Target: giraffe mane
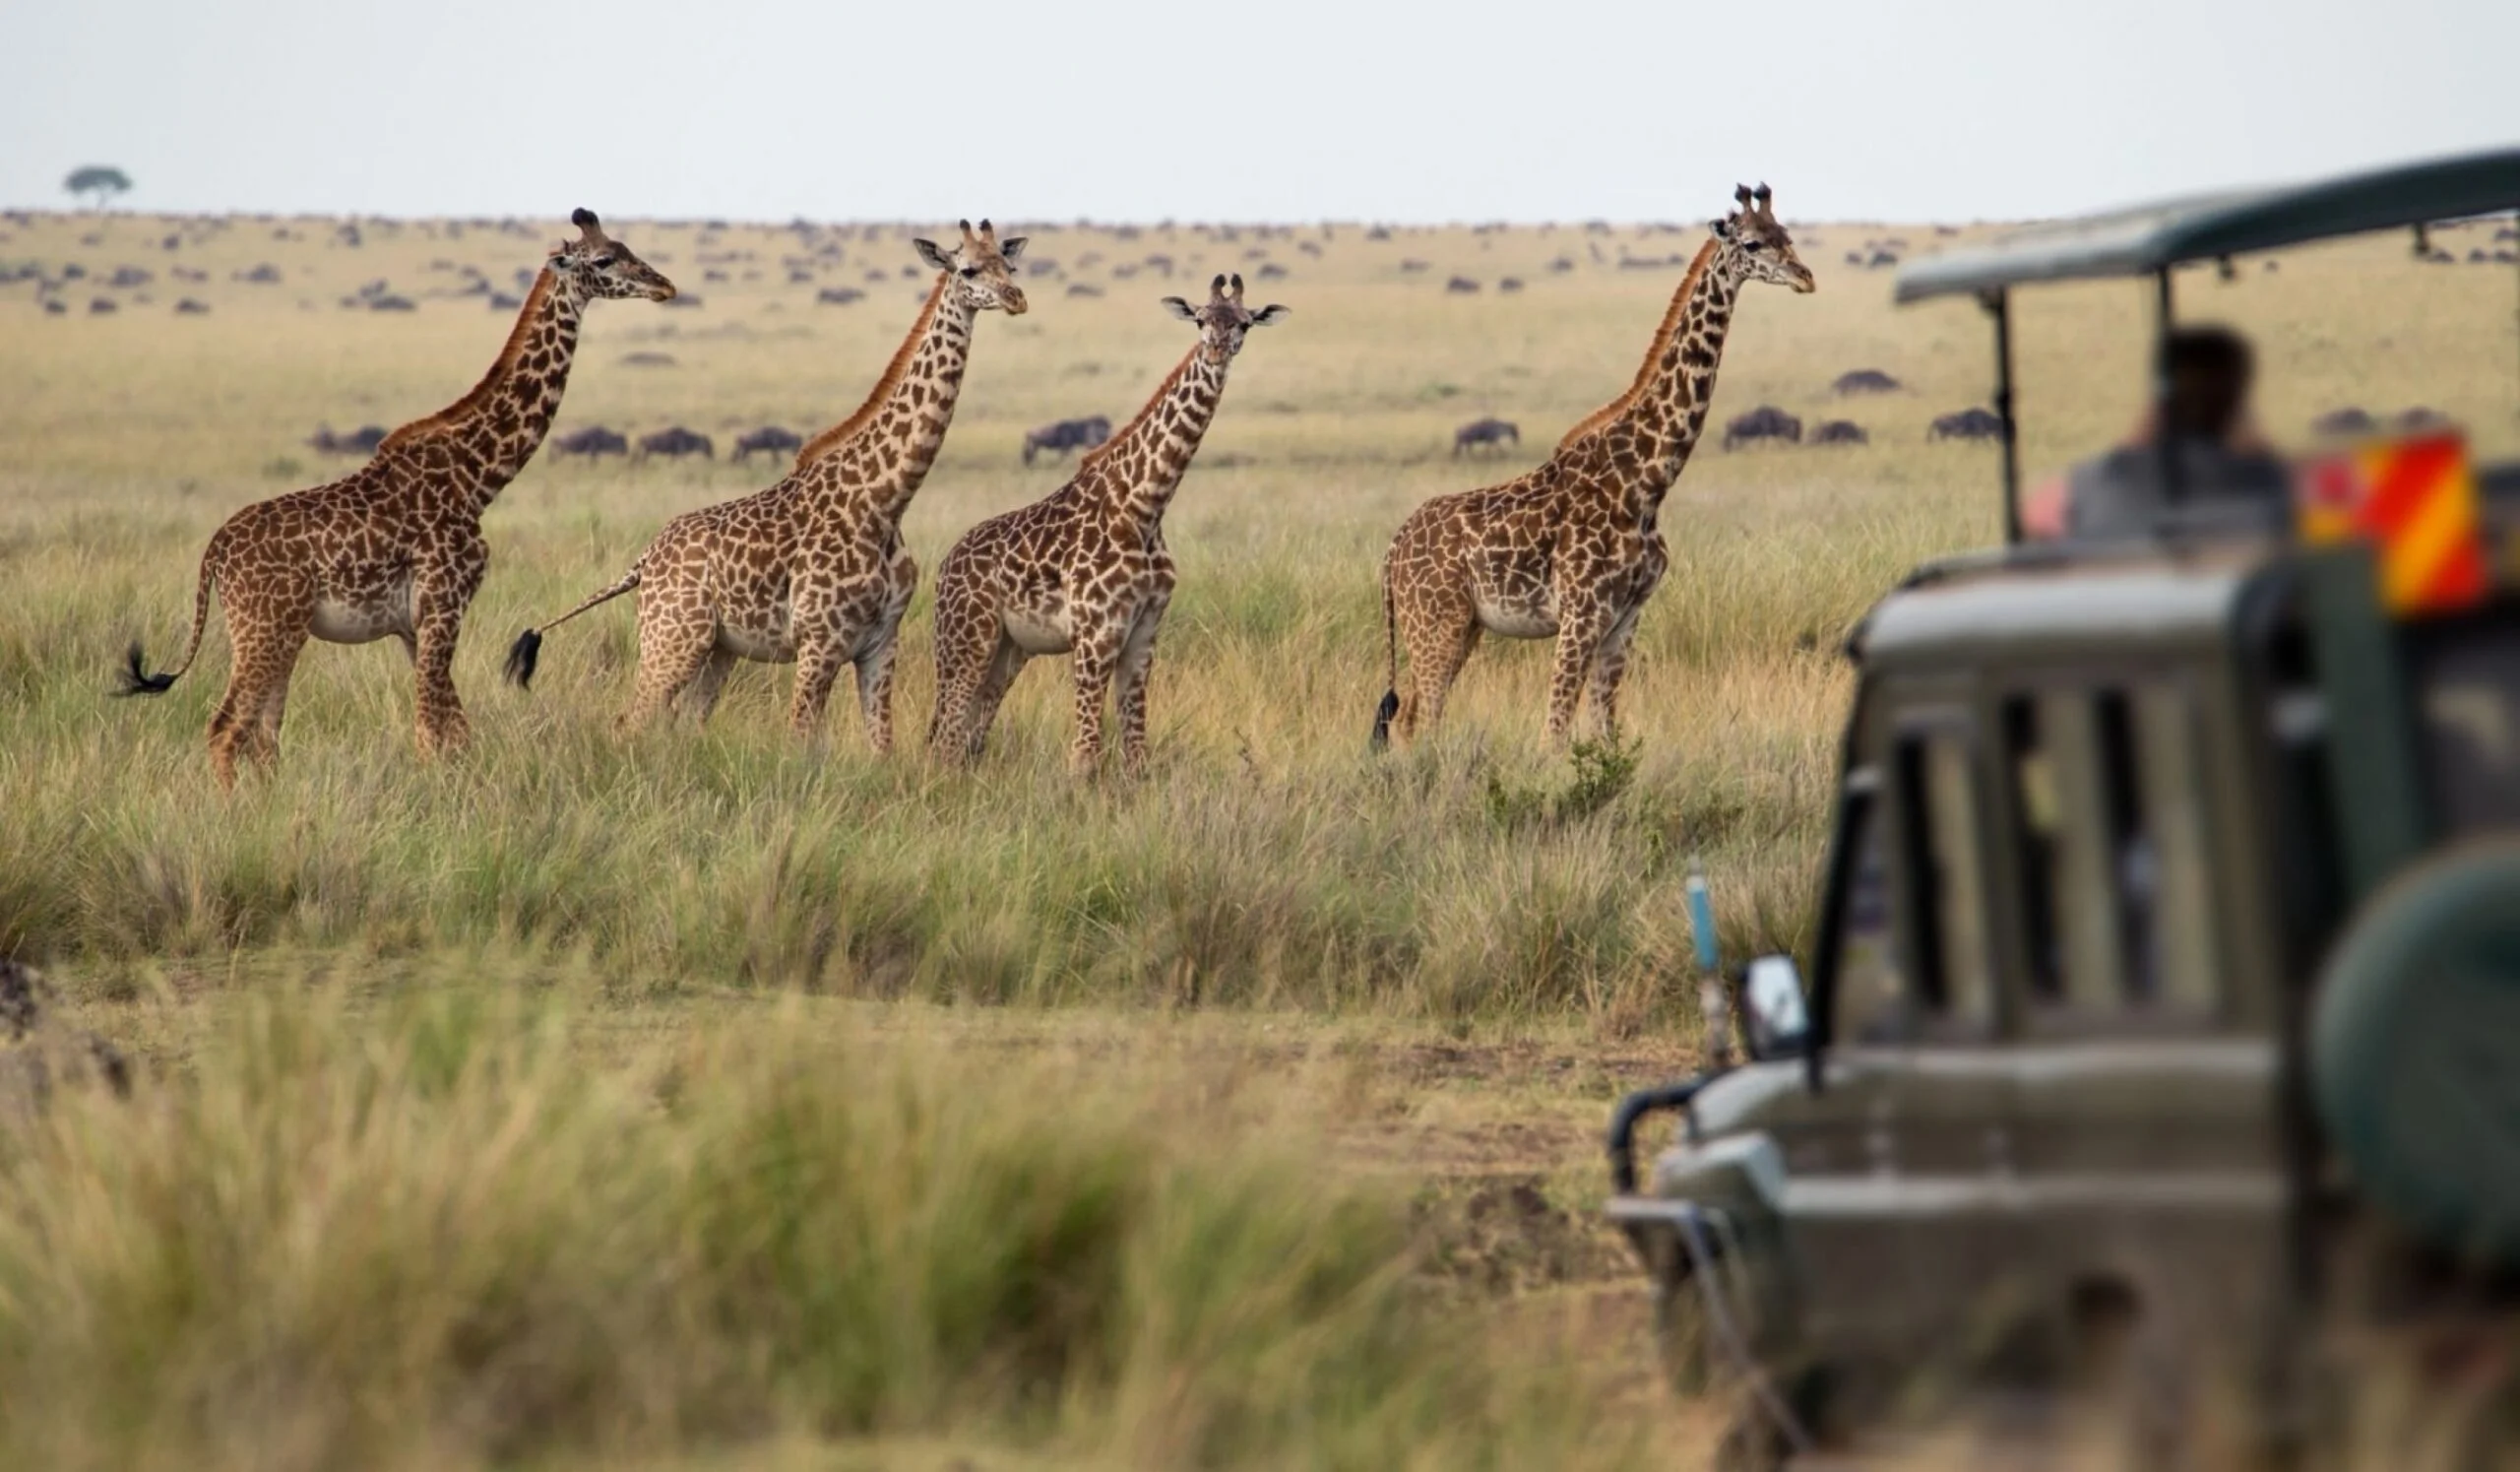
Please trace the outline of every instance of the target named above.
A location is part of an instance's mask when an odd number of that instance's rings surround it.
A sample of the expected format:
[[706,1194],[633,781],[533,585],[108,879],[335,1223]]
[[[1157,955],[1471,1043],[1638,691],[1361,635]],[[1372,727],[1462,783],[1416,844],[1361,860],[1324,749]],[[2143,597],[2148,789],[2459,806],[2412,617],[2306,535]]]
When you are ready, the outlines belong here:
[[1621,416],[1649,387],[1657,373],[1661,361],[1675,337],[1687,303],[1713,258],[1719,242],[1711,235],[1692,261],[1675,291],[1630,387],[1576,424],[1560,440],[1557,449],[1562,452],[1579,439]]
[[1156,414],[1190,368],[1203,345],[1195,340],[1190,350],[1159,383],[1141,410],[1102,444],[1082,453],[1078,463],[1078,477],[1082,478],[1089,470],[1095,469]]
[[845,445],[873,419],[889,396],[899,386],[942,303],[951,276],[941,272],[921,310],[862,405],[842,421],[816,435],[799,450],[794,469],[801,470]]
[[554,273],[547,267],[537,274],[501,352],[480,381],[460,399],[434,414],[410,421],[390,432],[379,444],[379,449],[406,444],[466,421],[483,406],[529,347],[535,324],[556,285]]

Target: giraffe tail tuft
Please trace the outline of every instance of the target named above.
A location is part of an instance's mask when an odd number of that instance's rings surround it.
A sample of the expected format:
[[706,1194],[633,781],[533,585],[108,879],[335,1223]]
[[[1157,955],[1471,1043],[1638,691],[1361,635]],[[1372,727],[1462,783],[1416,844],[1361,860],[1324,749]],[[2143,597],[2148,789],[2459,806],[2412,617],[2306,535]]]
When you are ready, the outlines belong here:
[[149,658],[142,656],[139,640],[133,640],[130,656],[123,656],[123,684],[112,692],[119,696],[161,696],[174,686],[174,675],[152,675],[149,672]]
[[162,694],[172,687],[177,676],[169,672],[148,673],[143,647],[136,640],[128,649],[125,668],[120,672],[119,686],[115,692],[118,696],[151,695]]
[[520,689],[528,689],[537,667],[542,635],[538,630],[529,628],[520,634],[511,646],[505,665],[505,678]]
[[1378,752],[1388,749],[1390,727],[1400,708],[1400,696],[1395,687],[1387,689],[1378,705],[1369,742],[1371,750]]

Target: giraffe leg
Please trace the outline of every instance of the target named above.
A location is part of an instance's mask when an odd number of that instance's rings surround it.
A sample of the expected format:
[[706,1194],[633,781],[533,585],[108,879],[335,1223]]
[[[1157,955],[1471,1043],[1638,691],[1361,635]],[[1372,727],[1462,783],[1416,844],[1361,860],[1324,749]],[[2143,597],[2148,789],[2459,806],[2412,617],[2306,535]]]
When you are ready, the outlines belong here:
[[423,754],[453,753],[470,744],[469,725],[452,678],[452,665],[460,632],[464,601],[449,595],[431,597],[414,590],[416,646],[414,661],[416,692],[416,732],[418,745]]
[[795,675],[788,720],[792,734],[800,739],[810,740],[817,738],[829,697],[842,667],[841,652],[826,630],[818,628],[799,635]]
[[1010,638],[1001,635],[975,689],[968,698],[962,729],[960,753],[965,761],[976,759],[981,753],[998,709],[1022,668],[1028,663],[1030,656]]
[[1116,625],[1092,629],[1076,642],[1074,656],[1074,685],[1076,728],[1070,751],[1070,771],[1079,778],[1091,778],[1097,770],[1102,748],[1104,706],[1121,653],[1124,629]]
[[294,666],[304,647],[302,641],[281,641],[270,659],[260,701],[243,740],[256,762],[267,770],[276,763],[279,753],[279,739]]
[[228,685],[209,724],[208,740],[214,775],[221,788],[233,788],[237,756],[265,765],[276,752],[279,712],[290,671],[306,636],[304,630],[250,623],[232,617],[228,625],[233,661]]
[[860,657],[854,667],[861,716],[871,748],[879,755],[889,754],[893,745],[891,700],[898,640],[888,631],[876,647]]
[[1403,613],[1401,634],[1408,653],[1408,677],[1394,721],[1394,738],[1405,744],[1421,732],[1430,734],[1440,722],[1451,687],[1478,645],[1481,632],[1473,608],[1465,600],[1447,600],[1434,608],[1414,608]]
[[677,695],[703,675],[717,649],[714,622],[707,615],[649,610],[651,606],[642,605],[639,663],[632,702],[618,724],[625,730],[642,730],[669,711]]
[[1147,695],[1158,631],[1168,599],[1160,594],[1140,610],[1118,661],[1116,699],[1120,718],[1123,772],[1134,778],[1143,776],[1147,763]]
[[695,724],[705,724],[712,714],[722,694],[724,683],[736,662],[736,655],[714,643],[698,672],[683,688],[680,702],[683,710],[692,716]]
[[1551,741],[1562,744],[1568,739],[1587,676],[1593,671],[1609,629],[1610,618],[1598,603],[1587,602],[1568,607],[1570,600],[1561,592],[1559,627],[1555,643],[1546,731]]
[[1631,643],[1641,617],[1641,605],[1630,610],[1614,624],[1601,643],[1593,663],[1590,686],[1595,720],[1602,738],[1615,742],[1618,734],[1617,701]]

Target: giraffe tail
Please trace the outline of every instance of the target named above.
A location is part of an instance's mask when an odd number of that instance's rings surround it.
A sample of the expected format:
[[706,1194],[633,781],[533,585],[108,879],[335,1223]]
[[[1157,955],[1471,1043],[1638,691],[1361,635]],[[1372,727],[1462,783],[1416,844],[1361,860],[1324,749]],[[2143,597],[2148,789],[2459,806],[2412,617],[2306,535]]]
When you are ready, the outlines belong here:
[[524,630],[512,644],[505,665],[504,672],[507,680],[521,689],[528,689],[537,669],[539,652],[545,632],[606,602],[638,587],[644,580],[642,569],[635,566],[620,579],[542,626]]
[[136,639],[128,649],[126,666],[120,672],[119,685],[115,693],[120,696],[164,694],[188,671],[198,653],[207,623],[210,601],[217,578],[210,553],[206,551],[197,580],[195,608],[187,646],[181,661],[172,672],[149,673],[142,645]]
[[1396,621],[1387,566],[1383,578],[1383,608],[1386,625],[1387,674],[1388,682],[1386,691],[1378,705],[1369,742],[1370,749],[1378,752],[1388,748],[1391,722],[1398,714],[1400,703],[1397,687],[1397,660]]

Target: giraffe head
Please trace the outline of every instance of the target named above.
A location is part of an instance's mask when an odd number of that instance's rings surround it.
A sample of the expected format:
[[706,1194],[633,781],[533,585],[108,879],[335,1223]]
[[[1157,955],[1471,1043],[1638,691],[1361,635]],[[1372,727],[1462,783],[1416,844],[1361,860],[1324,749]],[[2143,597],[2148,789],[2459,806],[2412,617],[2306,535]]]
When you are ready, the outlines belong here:
[[1014,279],[1013,265],[1027,245],[1027,237],[1018,236],[999,241],[991,223],[983,219],[976,232],[968,221],[960,222],[962,244],[950,253],[923,237],[913,242],[918,256],[929,265],[948,274],[960,301],[973,310],[1000,309],[1015,317],[1029,310],[1025,294]]
[[1789,233],[1772,212],[1772,192],[1764,182],[1754,190],[1745,185],[1735,187],[1736,211],[1710,224],[1719,245],[1716,265],[1733,282],[1766,282],[1790,287],[1799,294],[1816,289],[1812,272],[1796,257]]
[[628,246],[606,235],[594,212],[579,207],[571,218],[582,233],[579,239],[561,244],[549,255],[548,268],[569,284],[584,297],[642,297],[662,302],[676,296],[676,288],[663,276],[641,260]]
[[1165,297],[1163,303],[1172,315],[1200,326],[1202,348],[1211,361],[1228,362],[1239,352],[1250,327],[1274,324],[1292,314],[1289,308],[1274,303],[1254,312],[1243,306],[1244,284],[1238,274],[1229,277],[1220,274],[1213,280],[1210,299],[1202,306],[1194,308],[1182,297]]

